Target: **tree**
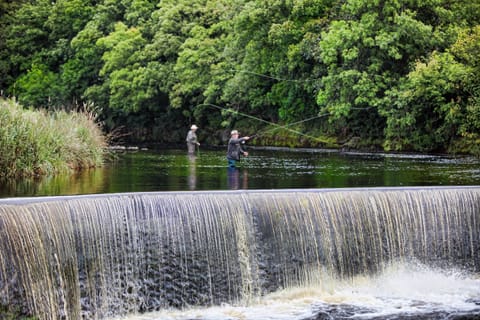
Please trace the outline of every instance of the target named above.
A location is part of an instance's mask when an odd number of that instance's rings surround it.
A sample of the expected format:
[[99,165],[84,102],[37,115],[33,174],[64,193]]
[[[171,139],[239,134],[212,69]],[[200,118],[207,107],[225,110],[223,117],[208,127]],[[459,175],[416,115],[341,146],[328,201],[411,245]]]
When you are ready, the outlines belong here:
[[226,47],[226,54],[229,61],[233,61],[232,78],[226,83],[222,98],[248,113],[252,113],[261,118],[271,121],[293,121],[312,116],[317,112],[315,104],[316,78],[323,74],[324,70],[323,66],[316,58],[315,53],[317,40],[317,34],[326,26],[326,18],[331,8],[333,2],[328,0],[282,1],[278,0],[269,1],[250,1],[246,3],[235,17],[235,23],[231,39],[232,44]]
[[0,30],[3,30],[0,33],[0,95],[3,95],[5,93],[5,89],[14,81],[12,74],[10,74],[11,65],[9,62],[9,54],[6,43],[8,36],[6,30],[8,30],[15,20],[11,19],[14,15],[16,10],[26,1],[24,0],[20,1],[0,0]]
[[57,105],[57,98],[59,95],[60,89],[57,84],[58,82],[57,75],[48,69],[47,65],[34,63],[29,71],[18,78],[15,84],[16,91],[19,97],[19,102],[24,106],[47,107]]
[[331,22],[328,31],[323,33],[320,45],[322,61],[328,66],[328,75],[322,78],[322,87],[318,94],[317,101],[320,107],[325,111],[330,113],[330,119],[334,121],[344,117],[350,125],[351,135],[382,134],[382,130],[371,131],[383,126],[379,113],[389,109],[389,100],[384,98],[386,90],[397,85],[400,78],[408,73],[411,62],[422,58],[436,45],[433,27],[417,19],[417,11],[421,9],[421,5],[407,1],[383,2],[375,2],[360,0],[349,0],[340,8],[339,19]]
[[[87,102],[96,105],[107,128],[124,126],[137,133],[137,137],[176,141],[183,140],[184,129],[194,121],[211,136],[233,126],[261,130],[265,123],[254,118],[285,125],[294,125],[317,135],[333,135],[344,141],[354,137],[379,146],[386,136],[385,147],[391,149],[437,150],[447,145],[476,141],[478,125],[478,103],[477,28],[480,18],[479,1],[417,0],[375,1],[359,0],[163,0],[54,0],[17,1],[0,1],[0,73],[0,93],[15,96],[30,106],[74,107]],[[307,119],[320,119],[304,126]],[[173,133],[165,138],[162,132]]]
[[103,95],[94,96],[88,94],[88,88],[99,84],[99,73],[102,67],[102,62],[101,58],[103,54],[103,49],[95,44],[103,35],[98,20],[92,19],[70,42],[70,48],[72,52],[71,57],[61,66],[60,73],[60,80],[62,87],[63,99],[64,103],[74,103],[89,100],[93,101],[102,106],[108,106],[108,100],[105,100]]
[[199,19],[194,23],[181,47],[173,70],[176,78],[169,95],[173,107],[183,109],[185,116],[189,118],[190,122],[203,123],[202,117],[209,117],[213,127],[218,127],[218,123],[212,113],[212,109],[203,103],[219,103],[225,80],[231,76],[231,66],[225,60],[224,53],[232,27],[232,18],[239,3],[228,1],[220,1],[209,1],[204,5],[199,7]]
[[[38,1],[24,4],[14,13],[11,22],[6,29],[7,38],[5,55],[7,55],[9,64],[8,71],[17,80],[9,84],[8,94],[24,96],[18,98],[25,103],[45,107],[66,105],[70,99],[69,90],[62,82],[61,70],[63,65],[74,55],[69,41],[81,30],[92,15],[93,9],[89,1],[67,1],[63,0],[54,2],[39,0]],[[39,78],[43,81],[55,81],[50,83],[35,84],[31,81]],[[45,92],[37,89],[42,85],[46,87]]]
[[[7,56],[8,66],[8,73],[14,80],[18,77],[32,66],[32,61],[44,62],[48,61],[45,50],[49,45],[49,37],[48,30],[44,27],[51,9],[50,1],[40,1],[40,4],[33,4],[27,3],[21,6],[19,9],[12,13],[11,22],[3,31],[5,35],[5,51],[4,56]],[[10,88],[11,94],[15,95],[14,88]]]
[[426,63],[418,62],[414,70],[407,76],[398,89],[393,90],[390,94],[393,103],[392,108],[388,114],[385,148],[391,150],[448,151],[472,152],[479,153],[479,149],[474,147],[480,141],[480,105],[479,101],[480,91],[480,66],[478,62],[480,58],[480,26],[473,28],[466,28],[460,31],[457,41],[445,52],[435,52]]
[[[105,49],[103,55],[102,59],[104,63],[99,75],[106,78],[102,85],[108,87],[109,99],[109,107],[121,110],[127,113],[130,111],[137,111],[142,107],[138,102],[143,93],[138,91],[139,85],[138,77],[141,76],[143,69],[138,63],[138,52],[144,47],[145,41],[137,28],[128,28],[125,24],[118,22],[115,26],[114,32],[98,40],[97,45]],[[135,95],[131,94],[133,92],[137,93]]]

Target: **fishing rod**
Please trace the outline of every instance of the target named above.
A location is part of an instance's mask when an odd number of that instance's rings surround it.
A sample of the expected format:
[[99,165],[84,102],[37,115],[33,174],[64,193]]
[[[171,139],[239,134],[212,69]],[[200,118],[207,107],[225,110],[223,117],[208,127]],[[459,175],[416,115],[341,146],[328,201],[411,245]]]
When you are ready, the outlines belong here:
[[328,113],[306,119],[289,124],[283,126],[270,121],[265,120],[239,111],[233,110],[230,108],[226,108],[216,105],[209,103],[202,103],[194,107],[203,106],[208,106],[216,108],[220,110],[225,111],[236,114],[239,114],[246,117],[274,126],[276,128],[269,129],[261,133],[257,133],[249,137],[251,138],[258,137],[264,134],[269,131],[277,129],[282,129],[296,134],[302,136],[312,139],[316,141],[322,141],[318,138],[293,129],[287,127],[308,121],[318,118],[320,118],[328,115]]
[[[314,140],[322,142],[322,140],[318,138],[293,129],[287,128],[289,127],[298,124],[330,115],[329,112],[322,114],[306,119],[284,125],[283,126],[248,114],[233,110],[230,108],[226,108],[216,105],[209,103],[203,103],[194,107],[203,106],[210,106],[216,108],[220,110],[242,115],[246,117],[274,126],[274,128],[267,129],[262,133],[256,133],[250,136],[250,138],[258,137],[270,131],[277,129],[282,129]],[[320,79],[293,79],[281,78],[263,74],[247,70],[237,70],[232,68],[229,71],[237,73],[248,73],[256,76],[275,80],[279,81],[294,82],[305,82],[316,81]],[[367,110],[373,107],[368,107],[366,108],[352,108],[350,109]]]

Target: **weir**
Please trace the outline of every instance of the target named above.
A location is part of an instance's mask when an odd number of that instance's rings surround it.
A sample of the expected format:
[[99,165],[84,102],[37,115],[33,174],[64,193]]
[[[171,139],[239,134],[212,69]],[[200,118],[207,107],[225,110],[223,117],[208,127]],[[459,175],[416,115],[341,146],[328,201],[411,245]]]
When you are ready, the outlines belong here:
[[128,313],[246,301],[279,289],[321,282],[325,275],[339,279],[347,279],[360,274],[375,274],[395,261],[418,261],[434,267],[457,266],[475,273],[480,272],[480,186],[453,187],[263,190],[192,192],[136,193],[36,198],[16,198],[0,200],[0,307],[34,315],[41,319],[100,319]]

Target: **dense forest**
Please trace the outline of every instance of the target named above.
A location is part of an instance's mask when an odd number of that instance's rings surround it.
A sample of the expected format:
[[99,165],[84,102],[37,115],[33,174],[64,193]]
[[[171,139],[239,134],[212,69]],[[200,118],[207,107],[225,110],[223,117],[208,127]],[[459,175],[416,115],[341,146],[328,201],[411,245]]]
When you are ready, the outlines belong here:
[[194,123],[200,127],[199,138],[206,144],[223,144],[231,128],[259,136],[253,143],[298,146],[372,148],[390,151],[441,152],[480,154],[480,0],[55,0],[0,0],[0,95],[16,100],[25,107],[72,110],[87,105],[98,114],[106,129],[131,142],[183,143],[189,126]]

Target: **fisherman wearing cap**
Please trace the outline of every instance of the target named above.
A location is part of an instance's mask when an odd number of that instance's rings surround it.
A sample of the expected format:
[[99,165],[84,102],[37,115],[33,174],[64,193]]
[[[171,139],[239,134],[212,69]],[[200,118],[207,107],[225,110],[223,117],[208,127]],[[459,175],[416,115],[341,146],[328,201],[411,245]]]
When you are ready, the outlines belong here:
[[239,132],[236,130],[232,130],[231,133],[231,137],[228,143],[227,156],[228,164],[229,168],[235,168],[236,165],[236,161],[239,161],[241,155],[246,156],[248,156],[248,152],[243,149],[241,144],[242,144],[251,138],[247,136],[240,138],[239,137]]
[[194,154],[195,152],[196,146],[200,146],[200,144],[197,139],[196,132],[196,130],[199,128],[194,124],[193,124],[190,129],[188,133],[186,138],[188,153],[190,154]]

